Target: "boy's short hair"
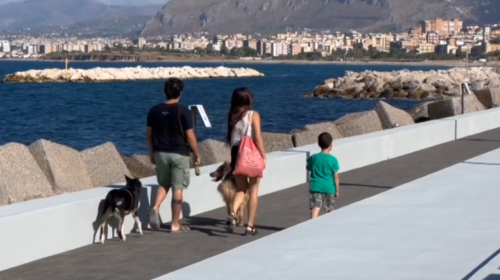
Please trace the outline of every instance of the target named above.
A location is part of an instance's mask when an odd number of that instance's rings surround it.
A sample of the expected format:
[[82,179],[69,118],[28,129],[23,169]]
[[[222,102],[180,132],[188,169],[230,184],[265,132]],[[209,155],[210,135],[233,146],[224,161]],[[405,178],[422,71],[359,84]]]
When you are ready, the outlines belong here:
[[329,148],[333,141],[333,137],[327,132],[322,132],[318,137],[318,144],[321,149],[325,149]]

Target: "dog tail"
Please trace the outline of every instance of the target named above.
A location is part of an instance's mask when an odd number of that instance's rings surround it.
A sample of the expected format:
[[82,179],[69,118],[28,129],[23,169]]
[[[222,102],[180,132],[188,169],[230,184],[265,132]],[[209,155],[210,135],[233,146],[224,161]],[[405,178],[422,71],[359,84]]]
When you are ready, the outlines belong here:
[[119,197],[117,197],[107,196],[105,200],[105,206],[103,210],[103,215],[106,211],[110,211],[112,213],[116,211],[116,208],[123,204],[123,198]]

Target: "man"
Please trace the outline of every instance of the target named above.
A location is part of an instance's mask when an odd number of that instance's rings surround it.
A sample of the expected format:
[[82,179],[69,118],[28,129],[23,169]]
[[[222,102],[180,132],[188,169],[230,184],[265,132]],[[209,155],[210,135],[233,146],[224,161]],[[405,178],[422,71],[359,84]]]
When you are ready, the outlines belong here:
[[172,199],[171,203],[172,213],[171,232],[183,232],[191,230],[187,227],[180,224],[180,217],[183,199],[183,190],[189,186],[190,180],[190,147],[193,152],[195,159],[195,164],[199,166],[200,160],[197,142],[193,129],[193,125],[189,109],[179,104],[179,99],[181,98],[184,87],[184,83],[179,79],[175,78],[169,78],[164,85],[164,90],[167,101],[151,108],[147,117],[147,141],[151,163],[156,164],[157,178],[159,186],[154,206],[150,211],[150,224],[152,228],[158,230],[160,226],[159,217],[159,208],[171,187],[172,191]]

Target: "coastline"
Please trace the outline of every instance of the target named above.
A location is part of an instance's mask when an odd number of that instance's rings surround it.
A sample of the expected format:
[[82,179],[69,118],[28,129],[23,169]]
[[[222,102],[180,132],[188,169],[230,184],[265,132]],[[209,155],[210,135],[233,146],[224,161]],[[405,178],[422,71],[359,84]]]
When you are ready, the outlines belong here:
[[[276,59],[272,60],[249,60],[229,59],[224,61],[224,63],[231,64],[288,64],[311,65],[319,64],[323,65],[327,64],[336,65],[387,65],[394,66],[398,65],[411,66],[434,66],[457,67],[465,67],[466,65],[465,61],[451,60],[439,60],[415,62],[407,61],[353,61],[349,62],[343,61],[328,61],[320,60],[316,61],[298,60],[280,60]],[[125,63],[129,62],[144,63],[186,63],[214,63],[221,62],[221,59],[217,58],[218,59],[176,59],[154,60],[143,60],[139,61],[129,60],[116,60],[112,61],[100,60],[70,60],[70,62],[102,62],[106,63],[113,62],[121,62]],[[19,61],[42,62],[64,62],[64,60],[58,59],[33,59],[11,58],[5,58],[0,60],[1,61]],[[500,66],[500,62],[491,61],[486,63],[482,63],[478,62],[474,63],[469,63],[469,67],[496,67]]]

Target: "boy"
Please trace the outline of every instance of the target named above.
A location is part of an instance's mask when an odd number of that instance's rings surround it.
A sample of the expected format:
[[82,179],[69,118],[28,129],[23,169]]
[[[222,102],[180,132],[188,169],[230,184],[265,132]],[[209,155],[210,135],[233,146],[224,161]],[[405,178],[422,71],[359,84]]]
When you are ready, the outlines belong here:
[[328,213],[333,211],[335,199],[339,196],[339,177],[338,173],[339,169],[339,164],[337,159],[330,154],[332,147],[333,138],[329,133],[325,132],[318,135],[318,144],[322,150],[321,152],[312,156],[307,159],[307,168],[310,172],[310,199],[311,219],[318,218],[321,208],[325,208]]

